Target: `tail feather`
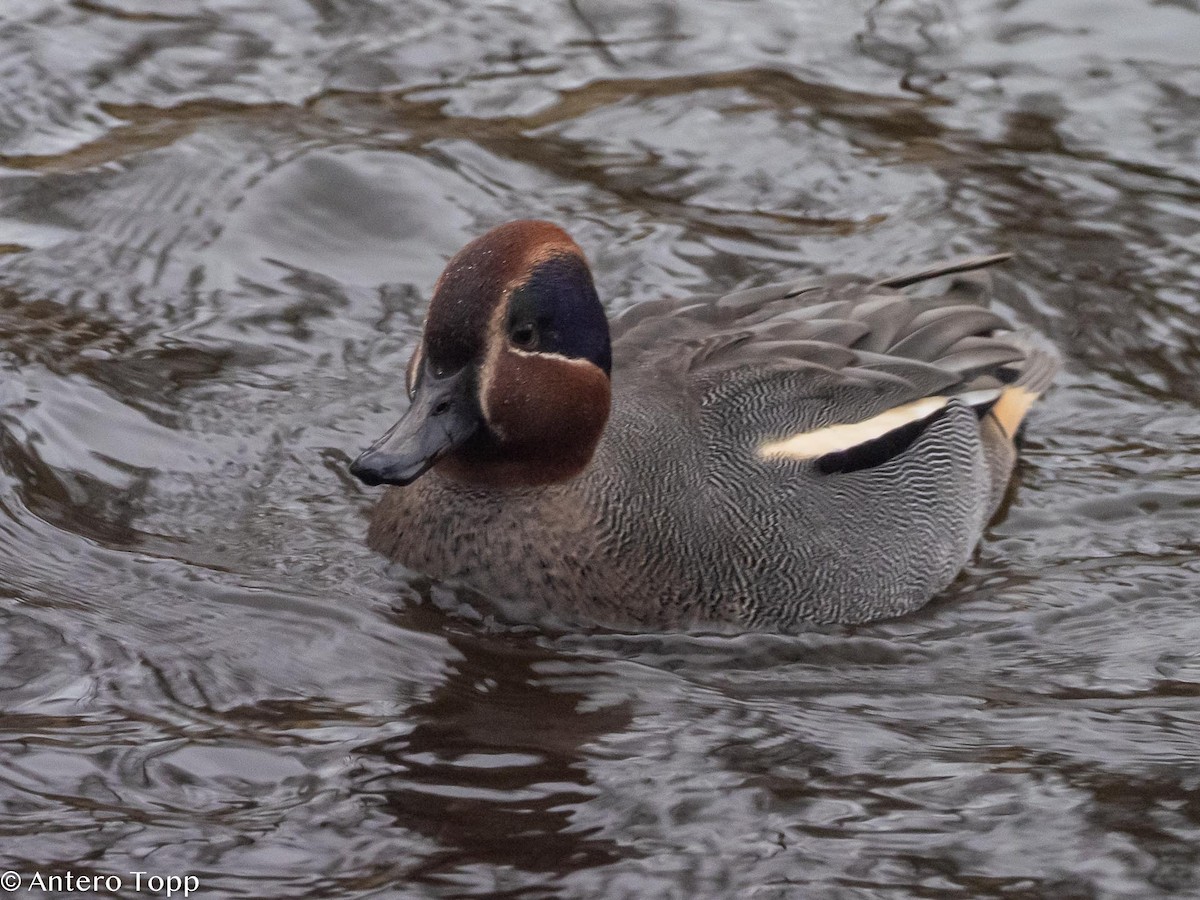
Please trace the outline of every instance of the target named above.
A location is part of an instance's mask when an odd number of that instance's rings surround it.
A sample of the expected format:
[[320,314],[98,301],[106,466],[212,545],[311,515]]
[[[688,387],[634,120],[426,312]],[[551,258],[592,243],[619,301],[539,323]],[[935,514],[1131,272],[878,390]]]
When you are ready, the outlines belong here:
[[945,263],[938,264],[920,271],[884,278],[873,283],[873,287],[903,288],[921,282],[948,275],[970,272],[995,265],[1011,259],[1013,255],[1009,253],[999,253],[988,255],[965,258]]
[[1016,378],[1003,389],[991,412],[1010,439],[1016,439],[1022,424],[1032,405],[1049,386],[1062,364],[1058,355],[1048,344],[1040,343],[1029,333],[1017,332],[1006,336],[1008,341],[1025,351],[1025,359],[1017,368]]

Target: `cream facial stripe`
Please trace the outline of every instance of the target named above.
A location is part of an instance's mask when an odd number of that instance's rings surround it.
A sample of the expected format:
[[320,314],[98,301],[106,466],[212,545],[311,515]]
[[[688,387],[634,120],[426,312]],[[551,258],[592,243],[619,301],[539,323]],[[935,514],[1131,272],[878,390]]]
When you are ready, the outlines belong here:
[[831,425],[759,446],[759,456],[768,459],[809,460],[855,447],[878,438],[907,424],[924,419],[946,406],[950,398],[943,396],[931,396],[893,408],[856,423]]
[[408,369],[406,373],[406,386],[411,400],[415,395],[415,391],[416,383],[419,379],[420,370],[423,363],[424,349],[424,339],[423,335],[410,361]]
[[496,423],[492,406],[495,375],[501,353],[505,352],[507,342],[504,336],[503,324],[507,315],[507,298],[504,303],[499,303],[489,322],[488,337],[485,356],[480,371],[478,390],[478,397],[484,421],[503,438],[502,430]]
[[568,357],[562,354],[546,351],[527,351],[514,347],[508,347],[506,351],[518,357],[529,358],[536,358],[551,359],[560,362],[578,366],[598,368],[594,363],[587,359]]

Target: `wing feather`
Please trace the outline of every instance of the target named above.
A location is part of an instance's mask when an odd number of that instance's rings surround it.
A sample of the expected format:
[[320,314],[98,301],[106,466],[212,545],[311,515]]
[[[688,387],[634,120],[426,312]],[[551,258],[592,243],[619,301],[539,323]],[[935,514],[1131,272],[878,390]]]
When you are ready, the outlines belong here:
[[[875,280],[846,276],[790,281],[706,299],[669,299],[639,305],[613,320],[614,355],[619,364],[654,368],[664,376],[684,381],[703,405],[737,404],[738,412],[725,418],[745,422],[777,441],[804,435],[806,429],[824,429],[866,421],[890,423],[889,410],[912,409],[929,400],[933,412],[899,424],[903,434],[864,428],[864,451],[840,446],[832,471],[883,458],[907,445],[955,399],[984,415],[998,403],[1017,406],[1005,386],[1034,395],[1045,388],[1057,367],[1057,358],[1049,348],[1033,346],[998,314],[971,300],[986,302],[990,290],[983,269],[1009,258],[1001,254],[946,262],[914,273]],[[901,288],[947,275],[958,276],[941,294],[920,297],[902,293]]]

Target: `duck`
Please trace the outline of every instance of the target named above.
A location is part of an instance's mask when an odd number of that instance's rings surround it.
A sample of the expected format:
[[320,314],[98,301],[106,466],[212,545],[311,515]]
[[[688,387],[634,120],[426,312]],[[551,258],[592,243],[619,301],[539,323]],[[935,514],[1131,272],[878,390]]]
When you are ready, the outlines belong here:
[[[959,259],[902,275],[803,278],[714,296],[657,299],[635,305],[609,321],[582,249],[564,230],[549,221],[521,220],[499,225],[471,241],[451,258],[435,285],[405,380],[409,405],[397,423],[353,460],[349,471],[367,486],[387,486],[371,514],[366,543],[379,554],[431,579],[462,585],[483,596],[516,599],[560,620],[634,631],[799,631],[819,625],[860,623],[908,614],[945,589],[967,563],[1010,486],[1026,414],[1054,378],[1060,359],[1044,337],[1014,327],[986,305],[992,292],[986,270],[1010,257],[1003,253]],[[906,289],[940,279],[943,289],[918,295]]]

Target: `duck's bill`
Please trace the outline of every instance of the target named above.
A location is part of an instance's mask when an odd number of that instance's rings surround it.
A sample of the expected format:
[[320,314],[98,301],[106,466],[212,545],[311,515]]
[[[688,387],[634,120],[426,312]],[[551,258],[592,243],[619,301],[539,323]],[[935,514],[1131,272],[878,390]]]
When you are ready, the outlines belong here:
[[354,460],[350,467],[350,473],[371,487],[381,484],[408,485],[429,469],[443,456],[469,439],[479,427],[480,417],[469,390],[469,382],[464,372],[440,379],[429,377],[423,378],[410,408],[392,428]]

